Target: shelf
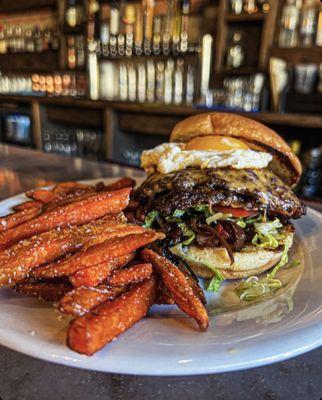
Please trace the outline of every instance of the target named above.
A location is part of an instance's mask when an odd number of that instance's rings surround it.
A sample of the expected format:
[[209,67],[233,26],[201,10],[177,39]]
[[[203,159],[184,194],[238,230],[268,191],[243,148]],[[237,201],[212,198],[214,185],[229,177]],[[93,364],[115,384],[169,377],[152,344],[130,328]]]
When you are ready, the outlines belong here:
[[260,68],[254,67],[239,67],[241,68],[231,69],[223,69],[222,74],[225,75],[234,75],[232,76],[239,75],[249,75],[254,74],[258,72],[263,72],[258,69]]
[[[113,102],[100,100],[94,101],[84,98],[56,97],[45,97],[6,95],[0,95],[0,101],[12,101],[28,103],[31,102],[38,102],[41,104],[54,104],[64,106],[79,107],[95,109],[110,109],[116,112],[123,112],[148,114],[171,115],[183,118],[187,116],[198,114],[205,112],[211,112],[210,109],[198,107],[168,105],[152,104],[144,104],[121,102]],[[255,119],[263,123],[275,125],[280,125],[311,128],[318,129],[322,129],[322,115],[297,113],[283,114],[271,112],[248,113],[244,113],[236,113],[238,114]]]
[[4,54],[0,55],[0,71],[13,72],[13,73],[20,72],[35,72],[52,71],[57,70],[59,66],[58,59],[59,55],[58,51],[52,51],[50,50],[45,52],[39,53],[12,53]]
[[238,22],[242,23],[243,22],[262,21],[266,18],[265,17],[267,14],[260,12],[252,14],[250,14],[242,13],[244,14],[226,14],[225,19],[228,22]]
[[299,63],[303,62],[316,63],[320,64],[322,59],[322,47],[314,46],[309,47],[302,47],[286,48],[274,47],[271,49],[270,56],[275,57],[281,58],[293,63]]
[[2,0],[0,4],[0,13],[17,13],[22,11],[26,11],[32,9],[51,8],[55,8],[56,6],[56,0],[6,0]]

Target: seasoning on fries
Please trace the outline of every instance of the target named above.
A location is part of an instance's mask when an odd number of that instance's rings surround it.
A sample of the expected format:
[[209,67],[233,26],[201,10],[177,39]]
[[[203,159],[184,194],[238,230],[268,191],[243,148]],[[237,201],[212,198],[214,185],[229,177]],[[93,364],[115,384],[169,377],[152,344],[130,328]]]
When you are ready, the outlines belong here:
[[89,313],[77,318],[72,321],[68,330],[67,339],[67,345],[73,350],[82,354],[91,355],[103,347],[144,317],[153,303],[156,295],[157,284],[156,280],[153,276],[150,280],[138,284],[128,291],[110,302],[103,303]]
[[177,266],[146,247],[156,241],[165,238],[163,234],[137,224],[129,223],[122,212],[128,207],[130,193],[135,184],[132,178],[123,178],[109,185],[100,182],[94,186],[75,182],[62,182],[49,189],[35,189],[26,193],[30,199],[14,207],[14,212],[0,219],[0,286],[11,285],[16,292],[33,296],[51,303],[61,312],[75,318],[70,324],[67,335],[67,344],[73,350],[86,355],[92,355],[144,317],[152,304],[176,304],[185,312],[197,321],[202,331],[208,327],[208,317],[203,305],[205,301],[203,293],[198,284],[184,269],[181,265]]
[[0,249],[6,248],[20,240],[27,238],[40,233],[45,232],[58,227],[65,227],[69,225],[81,225],[85,223],[102,217],[107,214],[117,213],[123,210],[128,204],[130,189],[125,188],[112,192],[105,192],[94,195],[83,201],[77,201],[44,213],[33,219],[20,225],[14,229],[10,229],[4,232],[0,236]]
[[110,287],[105,285],[101,285],[97,287],[79,287],[72,290],[66,293],[59,301],[56,305],[56,308],[62,313],[74,316],[81,316],[89,312],[94,308],[104,302],[114,300],[118,296],[128,290],[128,286]]
[[173,299],[179,308],[196,320],[201,331],[207,330],[209,323],[207,312],[198,296],[196,296],[193,290],[187,281],[183,273],[173,264],[170,261],[154,252],[153,250],[146,249],[142,251],[142,256],[145,262],[150,262],[155,267],[157,271],[162,277],[163,282],[170,292]]

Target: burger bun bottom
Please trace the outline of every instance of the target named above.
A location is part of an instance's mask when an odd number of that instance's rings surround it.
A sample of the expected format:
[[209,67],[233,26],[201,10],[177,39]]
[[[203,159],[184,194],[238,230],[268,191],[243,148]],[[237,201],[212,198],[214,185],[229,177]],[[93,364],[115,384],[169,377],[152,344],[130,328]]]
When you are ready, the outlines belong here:
[[[212,248],[208,247],[202,248],[195,246],[189,246],[189,253],[188,257],[183,257],[198,277],[210,279],[217,274],[213,270],[215,269],[219,271],[225,279],[238,279],[260,274],[276,265],[280,260],[282,256],[282,251],[275,251],[262,249],[254,246],[249,246],[242,251],[238,252],[234,252],[234,262],[232,265],[227,251],[224,247]],[[182,257],[177,252],[173,251],[177,256]],[[289,233],[288,235],[292,236],[293,240],[293,234]]]

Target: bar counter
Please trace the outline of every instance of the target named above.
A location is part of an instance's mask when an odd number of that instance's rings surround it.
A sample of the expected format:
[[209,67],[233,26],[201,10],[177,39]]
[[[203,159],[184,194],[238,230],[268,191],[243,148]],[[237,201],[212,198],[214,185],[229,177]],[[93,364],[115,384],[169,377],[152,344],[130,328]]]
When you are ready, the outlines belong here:
[[[70,400],[115,399],[129,399],[133,400],[152,399],[170,400],[175,399],[204,399],[208,398],[228,400],[233,399],[267,399],[318,400],[322,398],[322,348],[316,350],[288,361],[269,366],[239,372],[211,375],[184,377],[145,377],[108,374],[70,368],[37,360],[0,346],[0,400],[23,400],[44,399],[49,400],[66,399]],[[0,200],[14,195],[36,186],[47,185],[57,181],[124,176],[140,177],[144,175],[140,170],[111,163],[99,163],[76,158],[72,159],[4,145],[0,145]]]

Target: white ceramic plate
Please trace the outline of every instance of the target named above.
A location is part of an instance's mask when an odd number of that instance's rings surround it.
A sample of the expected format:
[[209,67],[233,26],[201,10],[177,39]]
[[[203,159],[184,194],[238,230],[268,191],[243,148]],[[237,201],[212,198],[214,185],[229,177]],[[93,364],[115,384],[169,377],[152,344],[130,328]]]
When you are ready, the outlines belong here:
[[[291,255],[302,263],[298,266],[284,269],[279,276],[283,283],[283,288],[273,296],[256,303],[240,304],[233,290],[233,284],[225,285],[218,296],[208,296],[208,309],[211,321],[209,330],[203,334],[198,331],[194,322],[185,316],[175,306],[154,306],[147,317],[91,358],[73,352],[66,347],[65,338],[68,318],[63,318],[47,304],[34,299],[17,294],[6,288],[0,289],[0,344],[20,352],[45,360],[70,366],[115,373],[151,375],[182,375],[224,372],[261,366],[290,358],[318,347],[322,344],[322,216],[315,211],[309,210],[307,216],[296,222],[296,241]],[[24,194],[0,202],[0,215],[7,214],[12,206],[24,201]]]

